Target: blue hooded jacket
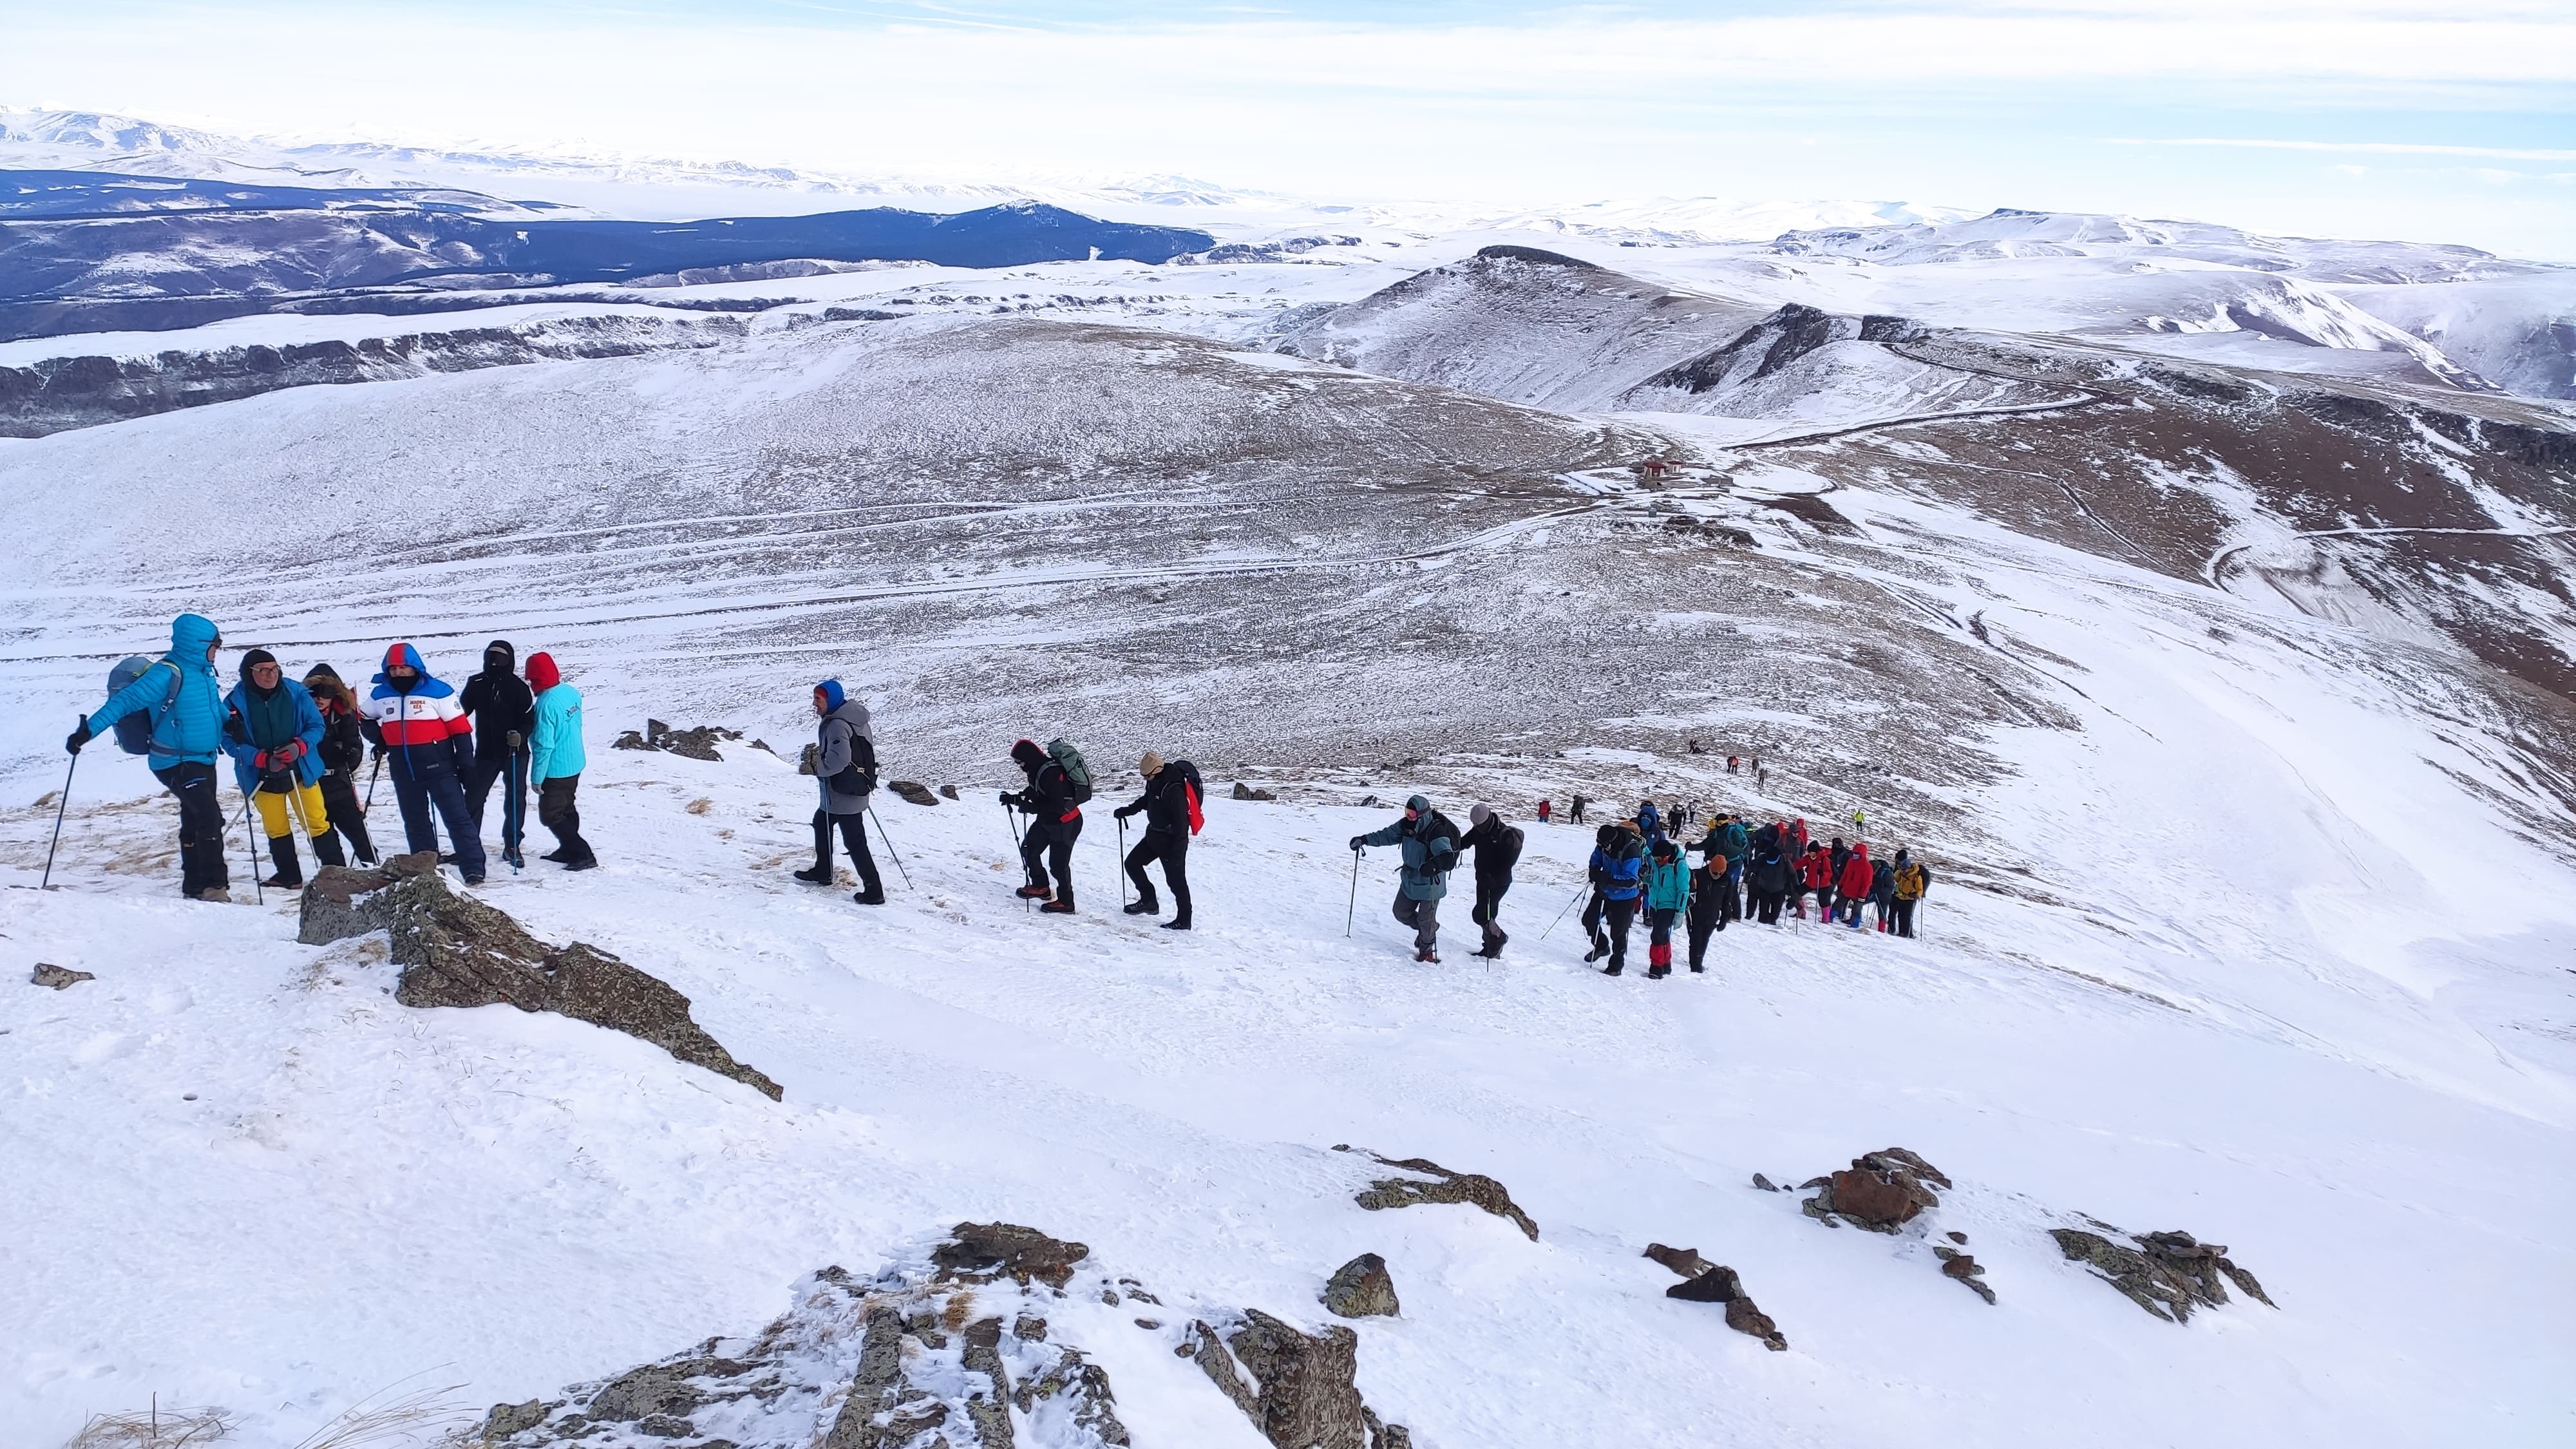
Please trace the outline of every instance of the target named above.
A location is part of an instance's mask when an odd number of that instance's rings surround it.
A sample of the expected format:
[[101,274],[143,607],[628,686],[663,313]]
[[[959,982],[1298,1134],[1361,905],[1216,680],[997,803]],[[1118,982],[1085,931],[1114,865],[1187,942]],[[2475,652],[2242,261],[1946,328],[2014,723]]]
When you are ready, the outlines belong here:
[[[300,682],[282,675],[279,688],[287,692],[296,712],[296,737],[304,743],[304,752],[296,761],[295,772],[299,785],[317,784],[323,772],[318,752],[324,731],[324,722],[309,690]],[[254,760],[265,746],[227,736],[222,747],[234,760],[236,779],[245,794],[257,792],[261,779]],[[227,712],[238,714],[246,721],[251,717],[248,680],[242,680],[226,695]]]
[[[183,614],[172,621],[171,648],[165,659],[179,670],[181,684],[169,710],[156,721],[148,763],[156,772],[183,763],[214,764],[222,746],[226,709],[218,672],[207,656],[208,646],[217,640],[220,632],[210,620],[194,614]],[[169,689],[168,675],[157,669],[149,670],[105,702],[86,722],[92,735],[106,734],[120,718],[137,711],[157,711]]]

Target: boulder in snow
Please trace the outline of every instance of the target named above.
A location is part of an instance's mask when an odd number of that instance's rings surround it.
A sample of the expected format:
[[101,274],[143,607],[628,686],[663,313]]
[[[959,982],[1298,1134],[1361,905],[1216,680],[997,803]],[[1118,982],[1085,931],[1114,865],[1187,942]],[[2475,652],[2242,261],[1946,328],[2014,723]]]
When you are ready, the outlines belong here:
[[1512,1221],[1533,1242],[1540,1236],[1536,1224],[1511,1198],[1501,1182],[1488,1176],[1453,1172],[1425,1159],[1389,1159],[1369,1153],[1379,1163],[1422,1176],[1377,1179],[1354,1199],[1363,1209],[1382,1210],[1424,1204],[1464,1203]]
[[927,787],[916,781],[891,781],[888,786],[892,793],[915,805],[935,807],[938,803],[938,796]]
[[1786,1340],[1776,1323],[1744,1292],[1739,1274],[1729,1266],[1711,1264],[1694,1249],[1676,1248],[1651,1243],[1644,1255],[1687,1279],[1666,1289],[1666,1297],[1684,1301],[1723,1304],[1728,1327],[1759,1339],[1772,1351],[1786,1351]]
[[1874,1231],[1893,1233],[1920,1213],[1939,1204],[1933,1186],[1948,1190],[1952,1181],[1917,1155],[1902,1148],[1891,1148],[1854,1158],[1851,1167],[1801,1185],[1819,1192],[1801,1204],[1802,1212],[1830,1224],[1838,1220]]
[[991,1282],[1006,1277],[1025,1285],[1034,1280],[1060,1290],[1071,1277],[1074,1267],[1090,1254],[1086,1244],[1055,1239],[1037,1230],[1015,1224],[962,1222],[953,1227],[950,1240],[933,1247],[931,1256],[938,1280],[968,1283]]
[[1376,1253],[1366,1253],[1355,1258],[1334,1273],[1320,1295],[1320,1301],[1331,1313],[1344,1318],[1400,1315],[1400,1306],[1385,1259]]
[[1235,800],[1248,801],[1275,802],[1278,797],[1274,791],[1253,788],[1238,780],[1233,786],[1231,796]]
[[50,963],[38,963],[33,969],[30,979],[33,984],[51,988],[59,991],[79,982],[95,979],[94,973],[69,969]]
[[722,758],[716,748],[719,743],[743,739],[741,732],[714,726],[702,726],[675,731],[662,721],[649,719],[643,732],[625,731],[612,743],[612,748],[667,752],[705,761],[717,761]]
[[2221,1306],[2227,1303],[2226,1281],[2268,1306],[2276,1307],[2253,1275],[2228,1259],[2226,1246],[2199,1243],[2187,1232],[2171,1231],[2132,1236],[2097,1221],[2092,1225],[2131,1241],[2126,1247],[2106,1235],[2075,1228],[2051,1229],[2065,1259],[2085,1263],[2114,1288],[2154,1316],[2178,1323],[2186,1321],[2195,1306]]
[[1258,1310],[1245,1310],[1241,1324],[1223,1337],[1205,1321],[1194,1321],[1183,1349],[1278,1449],[1410,1449],[1410,1435],[1403,1425],[1386,1424],[1364,1404],[1355,1384],[1358,1337],[1351,1329],[1334,1325],[1313,1336]]
[[579,942],[555,949],[539,942],[505,913],[477,899],[452,893],[436,868],[435,854],[427,852],[391,859],[378,871],[325,866],[303,893],[298,941],[318,946],[380,929],[389,932],[392,962],[402,968],[395,999],[410,1007],[473,1007],[505,1002],[525,1011],[549,1011],[639,1037],[681,1060],[754,1087],[775,1100],[783,1095],[778,1083],[737,1060],[692,1020],[689,999],[666,983],[604,951]]

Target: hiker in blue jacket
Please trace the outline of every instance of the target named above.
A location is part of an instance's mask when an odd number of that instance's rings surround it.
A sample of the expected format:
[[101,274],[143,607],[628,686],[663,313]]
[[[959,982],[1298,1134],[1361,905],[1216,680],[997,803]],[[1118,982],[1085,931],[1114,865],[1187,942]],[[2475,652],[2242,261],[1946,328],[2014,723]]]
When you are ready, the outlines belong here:
[[226,698],[228,717],[224,749],[233,759],[237,783],[257,807],[277,873],[262,884],[297,890],[305,883],[294,842],[294,827],[299,818],[310,836],[318,863],[345,866],[346,859],[331,831],[328,807],[318,786],[324,770],[318,752],[325,734],[325,721],[305,685],[285,677],[273,654],[264,649],[252,649],[243,656],[240,681]]
[[180,804],[179,838],[184,897],[198,901],[229,902],[223,811],[216,799],[216,759],[222,747],[226,709],[214,657],[221,644],[220,630],[204,617],[186,613],[172,621],[170,649],[163,659],[83,719],[65,742],[72,753],[128,715],[146,711],[151,723],[148,767]]
[[[1628,933],[1643,894],[1644,836],[1635,822],[1622,822],[1607,828],[1606,837],[1592,854],[1588,868],[1602,907],[1593,928],[1592,949],[1585,958],[1588,963],[1606,955],[1610,961],[1603,974],[1615,976],[1623,973]],[[1606,925],[1606,940],[1600,927]]]
[[1416,961],[1437,963],[1438,901],[1445,896],[1448,873],[1456,866],[1461,832],[1421,794],[1408,797],[1403,818],[1377,831],[1352,837],[1349,844],[1355,853],[1366,846],[1400,845],[1399,889],[1392,909],[1396,920],[1415,931]]

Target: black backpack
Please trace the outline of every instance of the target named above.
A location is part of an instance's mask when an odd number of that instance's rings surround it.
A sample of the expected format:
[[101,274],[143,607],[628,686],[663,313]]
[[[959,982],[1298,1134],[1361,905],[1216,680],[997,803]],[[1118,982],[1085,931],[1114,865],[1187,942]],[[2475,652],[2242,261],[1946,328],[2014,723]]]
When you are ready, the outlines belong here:
[[829,787],[838,794],[863,796],[877,788],[877,762],[872,742],[863,734],[853,731],[850,738],[850,763],[828,780]]
[[1460,858],[1456,843],[1461,836],[1456,826],[1443,814],[1434,809],[1428,819],[1428,829],[1421,835],[1427,847],[1432,839],[1446,839],[1450,844],[1444,849],[1427,849],[1426,869],[1436,874],[1447,874],[1455,869]]
[[1480,872],[1491,875],[1507,873],[1516,865],[1522,851],[1525,840],[1523,832],[1517,827],[1505,825],[1499,828],[1492,841],[1480,847],[1477,862]]

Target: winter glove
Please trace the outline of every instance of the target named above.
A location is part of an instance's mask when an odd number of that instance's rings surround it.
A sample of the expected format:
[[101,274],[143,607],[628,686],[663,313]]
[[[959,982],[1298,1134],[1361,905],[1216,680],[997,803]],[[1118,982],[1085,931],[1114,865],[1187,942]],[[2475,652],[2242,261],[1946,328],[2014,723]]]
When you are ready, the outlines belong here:
[[282,770],[293,766],[305,754],[304,745],[300,739],[292,739],[270,751],[269,754],[274,767]]
[[372,760],[379,765],[386,756],[388,749],[379,741],[373,745],[371,753]]
[[76,755],[94,736],[87,723],[87,717],[83,716],[74,730],[67,736],[66,747],[68,752]]
[[511,731],[506,734],[506,743],[509,749],[515,752],[523,747],[525,743],[523,735],[517,731]]
[[1355,852],[1362,851],[1364,844],[1364,837],[1354,835],[1349,841],[1349,849]]
[[999,802],[1008,807],[1018,808],[1020,802],[1019,797],[1016,793],[1006,791],[999,794]]
[[259,751],[254,754],[253,761],[254,768],[264,774],[271,770],[271,756],[269,751]]
[[1122,807],[1112,812],[1115,819],[1124,820],[1131,817],[1136,811],[1136,807],[1132,806]]

